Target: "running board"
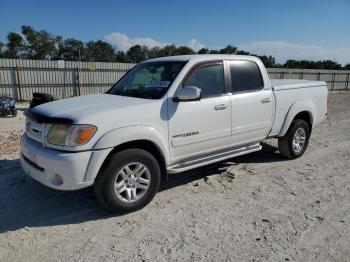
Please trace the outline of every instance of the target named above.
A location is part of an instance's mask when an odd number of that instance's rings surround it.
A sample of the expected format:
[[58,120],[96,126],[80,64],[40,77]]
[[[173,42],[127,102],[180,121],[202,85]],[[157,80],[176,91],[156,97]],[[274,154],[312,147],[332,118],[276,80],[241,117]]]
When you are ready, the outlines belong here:
[[190,159],[173,164],[167,167],[167,173],[177,173],[185,171],[206,165],[224,160],[249,153],[258,151],[262,149],[262,146],[258,143],[254,143],[256,144],[252,144],[228,149],[214,153],[202,155],[199,157]]

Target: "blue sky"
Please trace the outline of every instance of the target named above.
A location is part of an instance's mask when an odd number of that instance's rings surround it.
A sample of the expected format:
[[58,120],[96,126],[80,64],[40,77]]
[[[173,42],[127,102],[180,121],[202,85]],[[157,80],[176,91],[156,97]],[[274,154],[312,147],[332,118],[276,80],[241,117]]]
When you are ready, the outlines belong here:
[[187,45],[196,49],[204,46],[210,48],[221,48],[228,44],[232,44],[246,50],[262,54],[272,54],[281,62],[290,58],[303,59],[334,59],[342,63],[350,62],[350,0],[263,0],[245,0],[235,1],[231,0],[201,1],[180,0],[170,1],[73,1],[60,0],[56,1],[13,1],[2,0],[0,6],[0,40],[5,42],[8,31],[19,32],[21,25],[30,25],[37,29],[44,29],[54,34],[61,35],[66,38],[72,37],[86,41],[100,39],[108,41],[120,49],[126,49],[133,44],[144,44],[149,46],[162,45],[173,43],[177,45]]

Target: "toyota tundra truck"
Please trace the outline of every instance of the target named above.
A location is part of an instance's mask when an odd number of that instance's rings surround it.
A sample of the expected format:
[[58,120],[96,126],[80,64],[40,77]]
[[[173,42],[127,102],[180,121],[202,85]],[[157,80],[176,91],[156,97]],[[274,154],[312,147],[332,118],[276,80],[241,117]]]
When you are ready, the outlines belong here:
[[105,93],[68,98],[40,105],[27,111],[26,118],[26,130],[21,140],[21,165],[27,174],[44,185],[59,190],[76,190],[93,185],[96,196],[100,203],[111,212],[129,212],[142,208],[150,202],[157,192],[161,179],[173,173],[177,173],[263,149],[260,142],[267,138],[277,138],[279,151],[285,158],[292,159],[300,157],[306,150],[312,130],[326,118],[328,94],[326,83],[321,81],[289,80],[270,80],[263,63],[257,57],[232,55],[194,55],[165,57],[149,60],[136,65]]

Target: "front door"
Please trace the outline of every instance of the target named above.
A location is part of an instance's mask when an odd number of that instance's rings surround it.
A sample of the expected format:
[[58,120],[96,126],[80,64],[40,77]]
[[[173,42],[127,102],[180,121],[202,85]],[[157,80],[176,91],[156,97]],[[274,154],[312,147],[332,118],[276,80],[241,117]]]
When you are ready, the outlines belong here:
[[200,64],[195,66],[185,78],[180,88],[186,86],[195,86],[201,89],[202,98],[198,101],[186,102],[173,102],[170,98],[168,103],[169,125],[169,137],[170,151],[172,162],[176,162],[227,147],[230,143],[231,129],[231,105],[230,96],[227,92],[225,85],[224,69],[222,61],[214,61]]

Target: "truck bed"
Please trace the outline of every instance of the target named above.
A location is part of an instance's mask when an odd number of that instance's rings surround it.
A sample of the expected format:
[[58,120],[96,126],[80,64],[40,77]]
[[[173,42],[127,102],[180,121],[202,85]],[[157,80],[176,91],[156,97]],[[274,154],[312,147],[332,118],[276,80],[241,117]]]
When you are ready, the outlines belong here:
[[278,79],[271,79],[271,84],[275,91],[290,89],[295,89],[313,87],[322,86],[326,86],[326,82],[322,81],[299,80],[291,79],[282,79],[284,80]]
[[317,125],[323,121],[327,112],[327,84],[323,81],[317,81],[301,80],[288,79],[284,80],[270,80],[276,100],[274,122],[269,136],[279,136],[288,113],[292,108],[294,106],[300,105],[313,116],[312,123],[313,126]]

